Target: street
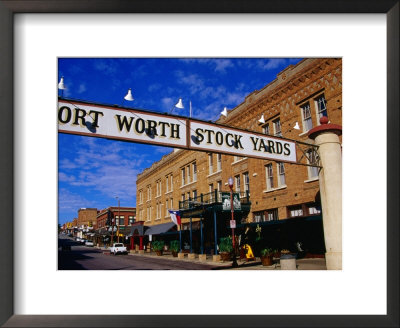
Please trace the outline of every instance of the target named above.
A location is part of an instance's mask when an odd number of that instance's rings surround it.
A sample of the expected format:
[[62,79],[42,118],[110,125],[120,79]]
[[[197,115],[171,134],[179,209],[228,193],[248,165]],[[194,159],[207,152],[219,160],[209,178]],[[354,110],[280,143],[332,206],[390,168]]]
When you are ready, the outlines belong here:
[[[95,248],[82,245],[65,236],[59,235],[58,270],[204,270],[221,269],[222,267],[218,265],[180,261],[173,261],[166,259],[155,257],[151,257],[136,255],[119,255],[115,256],[102,253],[103,251]],[[71,250],[61,250],[63,246],[71,246]]]

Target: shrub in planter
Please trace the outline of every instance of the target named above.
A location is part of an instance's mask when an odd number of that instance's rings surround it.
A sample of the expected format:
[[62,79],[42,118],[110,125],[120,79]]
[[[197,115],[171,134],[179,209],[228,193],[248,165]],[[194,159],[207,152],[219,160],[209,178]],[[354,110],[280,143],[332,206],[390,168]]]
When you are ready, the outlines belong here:
[[172,240],[170,243],[170,247],[173,257],[177,257],[178,256],[179,248],[180,250],[180,245],[178,240]]
[[218,246],[219,248],[219,252],[221,256],[221,260],[226,261],[232,260],[231,259],[231,254],[233,250],[232,242],[232,238],[229,236],[227,237],[220,238],[220,242]]
[[260,257],[261,261],[264,266],[269,266],[273,264],[273,256],[277,251],[270,248],[262,248],[260,252]]
[[157,241],[157,240],[152,242],[152,247],[154,251],[155,251],[158,256],[162,255],[164,247],[164,241],[159,240]]

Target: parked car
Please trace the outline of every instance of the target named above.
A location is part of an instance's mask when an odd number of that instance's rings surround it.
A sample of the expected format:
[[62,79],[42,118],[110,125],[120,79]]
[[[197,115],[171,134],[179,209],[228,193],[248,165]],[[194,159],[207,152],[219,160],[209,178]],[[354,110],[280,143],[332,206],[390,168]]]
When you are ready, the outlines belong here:
[[117,255],[119,253],[123,254],[127,254],[127,248],[121,243],[114,243],[112,247],[110,249],[111,254]]
[[87,246],[93,247],[94,246],[94,242],[89,240],[88,239],[85,243],[86,247]]
[[82,238],[81,240],[80,238],[80,243],[83,244],[85,244],[87,240],[87,239]]

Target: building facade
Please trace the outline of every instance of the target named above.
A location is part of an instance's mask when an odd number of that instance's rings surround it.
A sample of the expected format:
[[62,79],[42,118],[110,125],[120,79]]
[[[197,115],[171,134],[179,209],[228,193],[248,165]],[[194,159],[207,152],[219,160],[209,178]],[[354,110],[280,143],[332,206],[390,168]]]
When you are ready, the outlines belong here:
[[101,244],[105,242],[108,244],[111,243],[111,236],[114,240],[114,242],[118,241],[130,246],[129,236],[131,231],[131,226],[135,223],[136,217],[136,207],[110,207],[99,211],[96,217],[95,235],[96,243]]
[[[221,154],[181,150],[175,150],[139,174],[137,180],[137,220],[149,226],[170,222],[169,209],[181,209],[185,201],[195,199],[214,192],[229,192],[228,180],[230,176],[234,179],[233,191],[240,193],[242,197],[249,196],[250,210],[235,219],[244,227],[254,228],[257,224],[262,227],[264,233],[274,247],[283,248],[293,248],[295,243],[299,241],[315,253],[324,253],[321,213],[321,203],[319,193],[318,166],[308,166],[317,160],[318,154],[311,146],[314,142],[308,138],[308,131],[320,124],[320,118],[325,115],[332,124],[342,125],[342,60],[335,58],[315,58],[303,60],[294,66],[290,66],[278,74],[276,79],[260,90],[254,91],[245,98],[244,102],[228,112],[227,117],[222,116],[215,122],[234,127],[297,141],[297,164],[280,162]],[[189,219],[184,219],[184,227],[188,225]],[[211,237],[206,235],[206,242]],[[199,220],[193,217],[193,221]]]
[[96,220],[97,212],[98,214],[97,208],[80,208],[78,211],[78,215],[77,222],[78,226],[81,226],[92,227],[94,223]]

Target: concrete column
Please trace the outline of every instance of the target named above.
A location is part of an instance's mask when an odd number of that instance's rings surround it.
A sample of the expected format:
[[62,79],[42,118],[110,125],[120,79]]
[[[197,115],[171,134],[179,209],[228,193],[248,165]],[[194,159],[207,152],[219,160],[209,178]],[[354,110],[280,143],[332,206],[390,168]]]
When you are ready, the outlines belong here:
[[341,126],[332,124],[327,124],[328,120],[326,117],[321,117],[321,125],[309,131],[309,138],[315,140],[315,145],[319,146],[318,153],[320,157],[320,164],[322,167],[319,174],[320,191],[324,233],[326,252],[326,264],[328,270],[342,270],[342,157],[341,146],[339,138],[342,130]]

